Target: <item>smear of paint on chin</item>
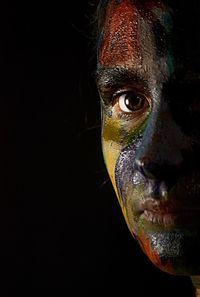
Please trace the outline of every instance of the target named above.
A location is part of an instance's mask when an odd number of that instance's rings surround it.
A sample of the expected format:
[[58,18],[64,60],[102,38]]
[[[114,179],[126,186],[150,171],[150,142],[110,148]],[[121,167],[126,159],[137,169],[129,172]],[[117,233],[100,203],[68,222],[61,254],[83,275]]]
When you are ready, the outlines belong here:
[[139,238],[139,236],[136,236],[134,232],[132,232],[134,238],[137,240],[143,251],[151,261],[154,265],[163,271],[168,273],[173,274],[175,273],[172,263],[169,259],[164,260],[160,258],[160,257],[156,252],[156,251],[152,249],[151,241],[145,235],[143,231]]

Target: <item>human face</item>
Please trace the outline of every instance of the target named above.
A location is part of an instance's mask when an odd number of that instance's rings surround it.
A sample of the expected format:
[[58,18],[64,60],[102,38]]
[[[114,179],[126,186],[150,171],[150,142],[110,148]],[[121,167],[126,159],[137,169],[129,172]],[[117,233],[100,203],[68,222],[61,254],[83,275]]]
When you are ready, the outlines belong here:
[[109,0],[107,3],[104,21],[99,40],[97,72],[97,85],[101,99],[102,113],[102,146],[105,163],[129,230],[139,243],[145,253],[154,264],[164,271],[174,274],[191,275],[200,274],[200,129],[200,47],[199,36],[200,28],[198,17],[200,10],[198,1],[191,2],[190,6],[181,2],[180,11],[159,1]]

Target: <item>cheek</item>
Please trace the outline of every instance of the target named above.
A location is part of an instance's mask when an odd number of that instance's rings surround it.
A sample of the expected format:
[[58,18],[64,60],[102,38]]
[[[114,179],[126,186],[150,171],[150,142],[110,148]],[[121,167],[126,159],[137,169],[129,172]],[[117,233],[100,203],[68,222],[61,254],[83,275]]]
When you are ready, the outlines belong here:
[[114,124],[112,119],[110,119],[106,116],[104,116],[104,119],[102,123],[102,146],[104,161],[111,181],[115,192],[127,225],[129,225],[128,222],[126,210],[119,195],[119,192],[116,183],[116,173],[115,175],[117,160],[118,160],[122,150],[122,145],[120,144],[119,137],[119,124],[115,122]]
[[115,142],[106,140],[102,137],[102,144],[104,160],[110,177],[112,182],[114,186],[116,186],[115,181],[115,168],[117,160],[120,154],[120,148]]
[[[116,132],[114,132],[114,130],[112,126],[108,125],[104,122],[102,130],[102,148],[104,160],[107,170],[113,186],[117,195],[118,195],[118,192],[116,187],[115,174],[115,169],[117,161],[117,160],[119,157],[121,151],[121,147],[117,142],[115,139],[116,138],[117,139],[118,137]],[[107,136],[109,135],[110,137]]]
[[107,170],[114,189],[116,195],[123,214],[124,218],[129,229],[131,230],[129,225],[126,208],[124,206],[121,197],[119,196],[119,192],[116,184],[115,173],[116,164],[121,152],[121,147],[118,145],[113,141],[111,141],[105,140],[103,136],[102,137],[102,146],[104,159]]
[[113,120],[110,118],[105,114],[103,114],[102,121],[102,147],[104,159],[108,172],[114,187],[116,188],[115,181],[115,166],[118,158],[120,154],[122,148],[120,144],[120,125],[117,121]]

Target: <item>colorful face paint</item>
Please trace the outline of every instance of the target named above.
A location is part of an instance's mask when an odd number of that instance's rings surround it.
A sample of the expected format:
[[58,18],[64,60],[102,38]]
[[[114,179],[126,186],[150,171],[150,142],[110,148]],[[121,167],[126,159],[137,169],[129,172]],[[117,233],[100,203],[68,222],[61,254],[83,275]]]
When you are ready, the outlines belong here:
[[[182,20],[179,13],[176,19],[175,13],[170,7],[159,1],[140,1],[128,0],[116,1],[106,1],[104,16],[101,23],[99,40],[97,74],[97,83],[102,105],[102,145],[105,163],[129,229],[140,244],[143,250],[155,265],[164,271],[175,274],[200,274],[200,198],[200,118],[199,89],[200,49],[196,61],[193,58],[193,52],[186,47],[177,45],[184,41],[177,34],[181,23],[173,25],[174,20]],[[179,60],[183,57],[187,57],[188,64],[185,59]]]

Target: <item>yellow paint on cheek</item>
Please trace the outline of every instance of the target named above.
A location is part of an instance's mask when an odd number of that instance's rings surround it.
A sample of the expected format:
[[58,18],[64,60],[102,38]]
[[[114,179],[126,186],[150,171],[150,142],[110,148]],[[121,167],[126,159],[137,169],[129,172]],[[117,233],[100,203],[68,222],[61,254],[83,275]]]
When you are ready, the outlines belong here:
[[102,136],[105,141],[112,141],[116,143],[119,143],[120,141],[121,136],[122,138],[121,131],[121,126],[118,120],[111,119],[105,116],[104,124],[103,128],[103,132]]
[[107,169],[110,178],[117,197],[121,208],[125,219],[128,225],[128,221],[125,207],[124,206],[121,199],[118,194],[118,191],[116,186],[115,177],[115,169],[116,163],[118,159],[122,149],[122,145],[120,143],[119,138],[120,140],[120,135],[119,130],[120,132],[120,127],[118,123],[117,122],[107,118],[104,123],[104,128],[102,134],[102,146],[104,159]]
[[109,175],[111,180],[114,187],[116,187],[115,182],[115,166],[120,153],[120,146],[115,143],[112,141],[104,141],[104,139],[102,143],[103,147],[103,151],[104,159]]
[[102,145],[104,160],[111,180],[115,190],[116,190],[117,193],[116,187],[115,180],[115,166],[118,158],[122,149],[122,147],[119,140],[120,138],[120,126],[118,122],[105,116],[102,134]]
[[121,151],[121,146],[112,141],[105,141],[103,140],[102,142],[104,159],[107,169],[108,173],[110,178],[115,192],[122,211],[124,217],[127,225],[130,230],[131,230],[128,220],[126,208],[124,206],[122,202],[122,200],[119,196],[118,191],[116,186],[115,177],[115,169],[116,163]]

